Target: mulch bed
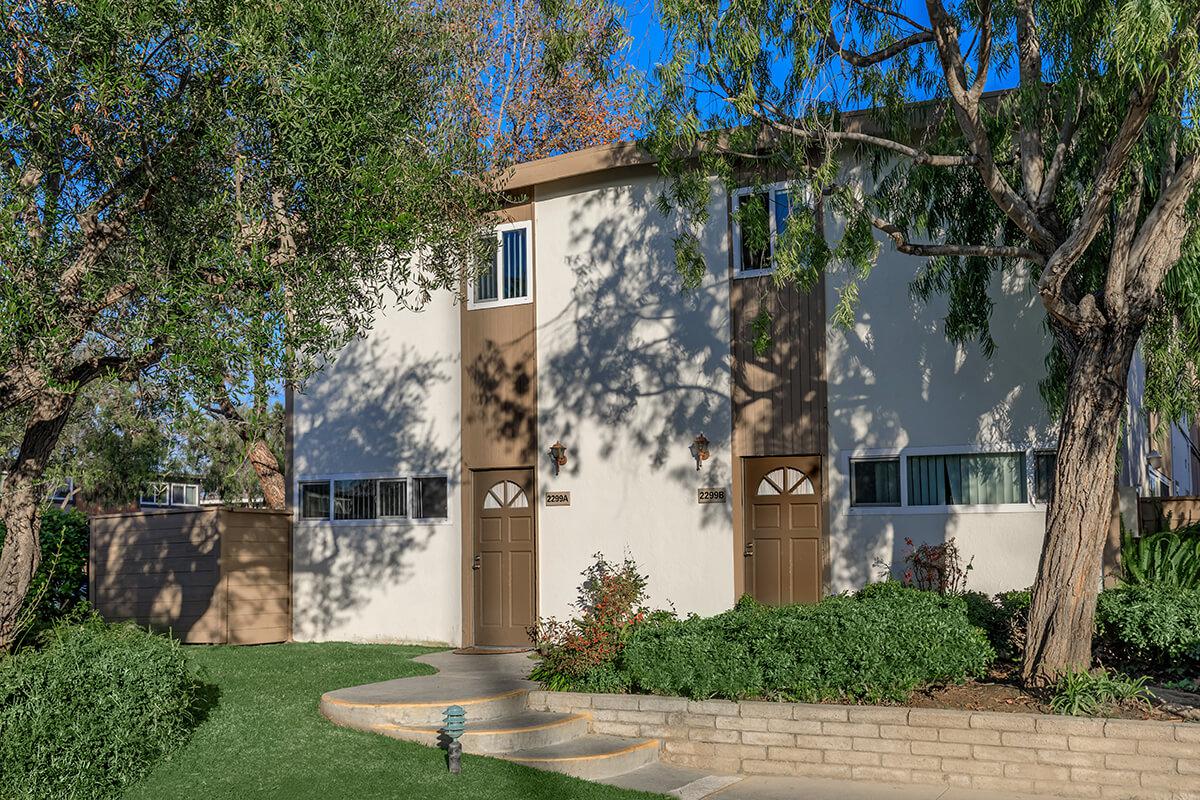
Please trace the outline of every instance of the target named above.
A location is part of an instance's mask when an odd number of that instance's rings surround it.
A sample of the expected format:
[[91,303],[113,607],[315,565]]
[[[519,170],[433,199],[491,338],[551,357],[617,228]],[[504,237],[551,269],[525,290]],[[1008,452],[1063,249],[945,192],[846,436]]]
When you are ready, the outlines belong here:
[[[1019,676],[1015,670],[1000,668],[994,670],[984,679],[963,684],[934,687],[916,692],[907,705],[919,708],[950,709],[1021,713],[1052,713],[1050,706],[1051,692],[1030,690],[1019,685]],[[1181,691],[1175,689],[1167,690],[1152,686],[1150,691],[1161,691],[1161,697],[1156,697],[1150,706],[1142,703],[1126,703],[1111,709],[1106,716],[1122,719],[1173,721],[1200,721],[1200,694]]]

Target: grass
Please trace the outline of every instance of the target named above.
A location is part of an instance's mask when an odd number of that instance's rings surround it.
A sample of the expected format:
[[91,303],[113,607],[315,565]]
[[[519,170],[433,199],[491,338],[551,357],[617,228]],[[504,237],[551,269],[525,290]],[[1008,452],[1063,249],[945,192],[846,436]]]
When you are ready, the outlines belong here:
[[373,734],[336,727],[318,713],[318,699],[325,691],[379,680],[431,673],[435,670],[410,659],[431,650],[417,647],[327,643],[237,647],[215,646],[188,648],[214,695],[210,710],[188,743],[156,766],[149,776],[125,794],[127,800],[163,800],[167,798],[286,798],[293,800],[396,798],[578,798],[582,800],[645,800],[648,795],[590,783],[489,758],[464,756],[462,774],[449,776],[442,751]]

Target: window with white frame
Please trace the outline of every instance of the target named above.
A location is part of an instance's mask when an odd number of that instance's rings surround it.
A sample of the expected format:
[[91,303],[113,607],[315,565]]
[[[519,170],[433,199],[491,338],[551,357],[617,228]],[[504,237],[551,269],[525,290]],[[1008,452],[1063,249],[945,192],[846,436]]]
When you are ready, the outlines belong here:
[[1027,498],[1025,453],[1021,452],[1002,453],[941,454],[937,455],[910,455],[907,459],[908,487],[908,506],[985,505],[1025,503]]
[[474,309],[526,303],[532,301],[531,237],[532,225],[527,221],[499,225],[496,229],[496,257],[476,277],[471,287],[469,308]]
[[157,482],[149,485],[142,490],[139,499],[139,505],[149,507],[195,507],[200,505],[200,485],[196,483],[168,482]]
[[734,277],[747,277],[768,274],[773,270],[776,244],[779,236],[783,234],[792,208],[791,193],[786,183],[781,183],[768,186],[739,189],[732,194],[734,260]]
[[900,464],[899,456],[887,458],[864,458],[851,460],[851,503],[855,506],[899,506],[901,501]]
[[351,477],[299,481],[299,515],[302,520],[329,520],[346,522],[413,518],[422,522],[448,520],[448,478],[444,475],[431,476],[371,478]]

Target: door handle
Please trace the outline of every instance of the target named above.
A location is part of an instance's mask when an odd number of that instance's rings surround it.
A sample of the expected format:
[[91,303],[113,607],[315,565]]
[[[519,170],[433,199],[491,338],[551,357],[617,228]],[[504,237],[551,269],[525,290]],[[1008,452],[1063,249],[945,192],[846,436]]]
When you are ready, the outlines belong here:
[[754,541],[747,541],[744,547],[743,553],[744,557],[752,557],[754,554]]
[[479,554],[475,554],[473,560],[472,569],[477,570],[481,569],[481,558]]

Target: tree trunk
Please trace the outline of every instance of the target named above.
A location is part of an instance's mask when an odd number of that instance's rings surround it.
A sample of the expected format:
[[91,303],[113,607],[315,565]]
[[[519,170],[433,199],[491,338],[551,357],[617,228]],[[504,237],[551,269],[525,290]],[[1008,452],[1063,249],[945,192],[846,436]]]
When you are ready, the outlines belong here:
[[249,459],[258,477],[265,504],[269,509],[282,510],[286,508],[286,490],[284,476],[277,458],[264,439],[258,438],[247,442],[249,446]]
[[19,632],[20,614],[26,594],[40,563],[40,513],[44,495],[43,476],[76,398],[74,394],[53,393],[41,395],[33,401],[18,456],[4,483],[4,489],[0,499],[0,516],[5,528],[3,548],[0,552],[0,652],[8,650]]
[[1128,370],[1141,331],[1137,326],[1098,331],[1090,338],[1073,340],[1066,399],[1060,430],[1053,498],[1047,514],[1047,529],[1028,620],[1023,679],[1029,685],[1042,686],[1055,682],[1064,672],[1091,668],[1095,605],[1101,582],[1102,555],[1111,520],[1118,437],[1125,405]]

